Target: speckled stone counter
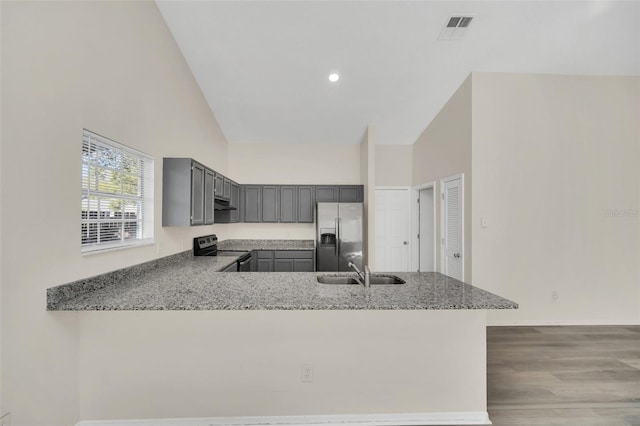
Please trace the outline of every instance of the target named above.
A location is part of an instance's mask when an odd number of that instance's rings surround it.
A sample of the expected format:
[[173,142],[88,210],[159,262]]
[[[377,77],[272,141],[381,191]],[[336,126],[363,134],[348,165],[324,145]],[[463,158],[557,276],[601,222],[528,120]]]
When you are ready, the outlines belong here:
[[248,251],[259,250],[314,250],[314,240],[225,240],[218,243],[218,250],[225,251],[240,251],[244,250]]
[[317,282],[317,275],[355,276],[341,273],[213,273],[219,265],[216,257],[187,258],[182,262],[155,268],[137,276],[123,279],[116,283],[81,294],[69,300],[48,301],[48,309],[77,311],[92,310],[357,310],[361,309],[378,310],[389,310],[512,309],[518,308],[516,303],[438,273],[397,273],[407,284],[393,285],[373,285],[368,289],[358,284],[321,284]]

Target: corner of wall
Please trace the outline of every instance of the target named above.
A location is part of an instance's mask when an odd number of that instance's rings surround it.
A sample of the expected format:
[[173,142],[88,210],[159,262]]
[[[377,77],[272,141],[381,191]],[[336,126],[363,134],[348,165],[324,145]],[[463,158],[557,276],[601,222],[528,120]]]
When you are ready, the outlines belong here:
[[365,213],[363,222],[363,244],[366,249],[363,258],[364,263],[373,269],[372,260],[375,258],[373,253],[375,244],[374,236],[375,209],[370,207],[375,204],[375,153],[376,149],[374,136],[376,131],[373,126],[369,125],[365,131],[360,146],[360,176],[361,184],[364,185],[364,205]]

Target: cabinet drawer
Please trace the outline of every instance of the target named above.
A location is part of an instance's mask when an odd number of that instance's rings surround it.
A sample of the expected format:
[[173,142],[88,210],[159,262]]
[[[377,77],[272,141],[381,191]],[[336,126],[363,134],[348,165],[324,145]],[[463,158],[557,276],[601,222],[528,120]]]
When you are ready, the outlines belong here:
[[260,250],[258,251],[257,252],[257,257],[260,259],[273,259],[274,255],[274,252],[272,251],[266,251]]
[[313,250],[301,250],[297,251],[289,250],[281,250],[274,252],[276,259],[313,259],[313,254],[314,254]]

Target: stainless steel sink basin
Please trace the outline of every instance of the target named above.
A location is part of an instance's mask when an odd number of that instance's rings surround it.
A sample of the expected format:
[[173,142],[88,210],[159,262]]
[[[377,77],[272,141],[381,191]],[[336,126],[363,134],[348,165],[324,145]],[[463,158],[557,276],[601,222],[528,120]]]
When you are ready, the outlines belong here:
[[[392,275],[376,275],[372,274],[370,277],[370,285],[384,285],[403,284],[406,282],[399,277]],[[325,284],[361,284],[358,280],[352,277],[340,276],[326,276],[322,275],[317,277],[317,282]]]
[[371,275],[370,278],[370,283],[371,285],[378,284],[402,284],[406,283],[405,281],[400,278],[396,276],[390,275]]
[[350,277],[332,276],[317,276],[317,282],[325,284],[360,284],[356,279]]

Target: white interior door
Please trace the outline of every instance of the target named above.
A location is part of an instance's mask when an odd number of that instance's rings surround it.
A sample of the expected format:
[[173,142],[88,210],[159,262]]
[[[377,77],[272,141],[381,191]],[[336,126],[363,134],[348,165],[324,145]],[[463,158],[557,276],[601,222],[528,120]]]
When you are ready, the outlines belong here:
[[430,272],[435,271],[435,237],[434,187],[419,190],[419,201],[418,205],[419,213],[419,271],[424,272]]
[[402,189],[377,189],[375,199],[375,262],[376,270],[390,272],[401,272],[409,270],[410,200],[410,188]]
[[459,176],[442,180],[442,214],[441,218],[442,228],[442,272],[446,275],[462,281],[464,276],[464,267],[463,238],[464,235],[463,222],[463,177]]

